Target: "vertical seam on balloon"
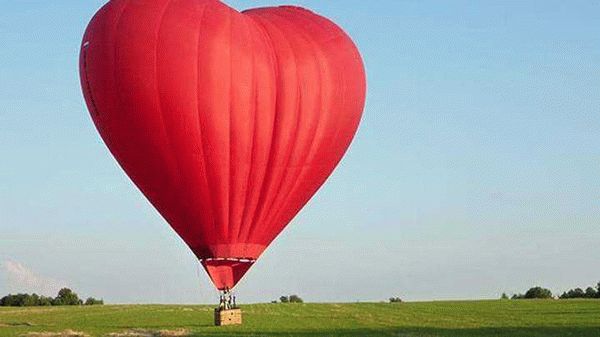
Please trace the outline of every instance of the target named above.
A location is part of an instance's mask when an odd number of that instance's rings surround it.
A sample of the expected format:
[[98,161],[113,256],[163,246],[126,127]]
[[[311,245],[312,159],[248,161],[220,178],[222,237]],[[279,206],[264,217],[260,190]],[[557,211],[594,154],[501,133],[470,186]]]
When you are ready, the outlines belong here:
[[[119,29],[120,24],[126,10],[130,5],[132,0],[127,0],[123,5],[121,10],[114,24],[112,32],[114,32],[113,41],[113,48],[114,46],[113,55],[113,66],[112,71],[113,81],[116,97],[114,102],[115,106],[121,106],[121,94],[119,89],[117,72],[118,66],[117,50],[119,49],[117,43],[118,42],[116,33]],[[117,156],[119,151],[116,147],[110,150],[112,152]],[[126,165],[120,162],[119,165],[126,169]],[[109,130],[105,128],[105,130]],[[111,132],[115,130],[111,130]]]
[[[333,172],[337,166],[343,158],[349,147],[349,144],[346,144],[345,150],[340,153],[339,156],[332,161],[332,168],[328,175],[322,178],[318,183],[317,187],[314,191],[313,194],[317,192],[322,186],[327,179]],[[339,74],[343,89],[341,97],[342,107],[345,103],[347,94],[345,89],[347,84],[345,71],[341,71]],[[339,137],[340,131],[340,119],[336,119],[337,121],[334,128],[336,134],[331,138],[333,143],[337,142]],[[319,45],[322,46],[330,41],[338,38],[344,34],[342,30],[342,34],[337,36],[334,38],[330,38],[324,41],[321,41]],[[316,23],[311,23],[310,20],[304,20],[309,24],[320,26]],[[353,45],[354,52],[358,54],[360,60],[360,55],[355,47]],[[355,126],[357,127],[360,122],[360,118]],[[312,193],[307,200],[306,199],[307,203],[312,195]],[[353,141],[351,137],[350,142]],[[338,27],[340,30],[342,29]],[[328,21],[327,19],[324,20]]]
[[[293,167],[290,164],[295,153],[298,143],[298,131],[301,127],[300,123],[302,111],[302,91],[299,79],[299,75],[297,63],[295,61],[296,77],[296,89],[297,93],[296,111],[296,126],[294,129],[294,135],[291,140],[291,144],[288,146],[290,154],[287,157],[283,165],[284,171],[277,184],[277,188],[274,188],[275,194],[268,207],[265,207],[267,210],[260,219],[263,223],[267,232],[271,226],[270,222],[272,217],[273,212],[277,212],[277,206],[282,197],[284,184],[287,180]],[[294,53],[294,57],[296,60],[296,56]]]
[[[243,207],[237,228],[237,232],[235,236],[235,243],[239,242],[240,236],[248,208],[248,197],[250,193],[250,183],[254,170],[254,150],[256,138],[256,128],[257,105],[258,103],[256,85],[256,58],[254,49],[255,45],[253,38],[255,36],[251,34],[249,39],[251,43],[251,48],[250,48],[252,59],[252,71],[251,75],[252,83],[252,102],[251,106],[252,112],[252,132],[250,138],[251,143],[250,148],[250,156],[249,169],[245,186],[246,192],[242,203]],[[250,30],[248,23],[249,18],[243,14],[242,17],[247,29]]]
[[[338,72],[341,85],[337,87],[341,87],[341,106],[344,107],[346,103],[347,99],[347,73],[343,71]],[[339,27],[326,18],[321,18],[324,20],[333,24],[333,25],[338,31],[334,37],[331,37],[326,40],[321,42],[320,45],[324,45],[336,39],[346,36],[346,33]],[[331,138],[331,143],[336,143],[339,139],[341,131],[340,123],[341,125],[342,118],[337,118],[333,128],[335,130],[335,134]],[[349,148],[349,144],[346,144],[345,148],[332,162],[332,169],[329,175],[330,176],[341,161]],[[327,178],[326,176],[323,181],[319,187],[320,188]],[[356,50],[354,44],[351,44],[354,49]],[[319,26],[316,22],[312,24]],[[360,123],[360,118],[357,122]],[[353,131],[352,135],[356,134]],[[351,142],[354,137],[350,139]],[[355,126],[358,127],[358,124]]]
[[[339,164],[344,157],[345,153],[350,149],[350,145],[354,139],[354,136],[359,126],[363,116],[362,112],[364,108],[364,101],[360,113],[359,111],[360,116],[354,124],[354,131],[351,138],[347,140],[347,143],[345,149],[335,161],[335,168]],[[348,100],[348,81],[347,72],[340,72],[342,87],[343,88],[341,98],[342,106],[344,106]],[[356,58],[364,75],[366,75],[363,61],[357,46],[351,41],[349,48]],[[335,37],[330,38],[323,42],[323,44],[339,38],[349,38],[343,29],[334,24],[328,18],[322,18],[322,20],[332,23],[335,28],[338,31]],[[341,131],[339,119],[335,128],[336,132],[333,138],[334,140],[338,139]],[[366,95],[366,92],[362,93]]]
[[231,223],[232,201],[232,161],[233,163],[232,156],[233,155],[232,148],[232,110],[233,88],[232,82],[233,64],[233,59],[232,55],[233,49],[233,10],[228,8],[229,24],[229,87],[228,112],[228,122],[229,120],[228,129],[229,127],[228,134],[229,150],[228,175],[227,198],[228,202],[227,206],[228,210],[227,214],[226,225],[222,226],[227,230],[224,236],[226,238],[226,242],[230,242]]
[[[200,66],[199,58],[200,52],[200,39],[202,35],[201,32],[202,25],[206,15],[207,8],[208,4],[205,4],[202,11],[202,14],[198,23],[198,31],[196,59],[196,91],[195,89],[196,97],[197,112],[200,116],[199,94],[198,92],[200,80],[199,78]],[[198,115],[198,126],[199,130],[202,155],[203,161],[202,160],[203,170],[202,170],[205,186],[207,187],[209,186],[206,168],[207,159],[206,152],[204,137],[204,132],[202,127],[202,123]],[[211,214],[211,218],[214,231],[216,234],[218,229],[215,220],[215,213],[213,207],[214,203],[210,195],[208,198],[209,205],[208,210]]]
[[290,47],[291,53],[294,59],[294,67],[296,75],[296,93],[297,91],[296,100],[296,126],[294,129],[290,144],[288,145],[289,153],[282,167],[284,171],[276,185],[277,187],[273,190],[274,194],[272,199],[268,206],[263,206],[260,213],[259,221],[262,222],[265,227],[265,231],[268,232],[267,229],[271,227],[267,220],[268,218],[270,220],[272,212],[277,212],[274,209],[281,196],[283,185],[289,175],[290,169],[289,165],[293,157],[298,141],[298,135],[300,127],[300,123],[302,110],[302,89],[300,83],[300,74],[298,70],[298,58],[291,43],[286,34],[281,34],[284,36]]
[[[250,241],[253,231],[257,225],[259,218],[258,218],[263,211],[264,207],[264,200],[266,197],[266,190],[270,182],[274,170],[273,170],[271,166],[273,159],[273,154],[275,145],[275,129],[276,131],[278,117],[280,113],[279,109],[277,109],[278,94],[276,91],[275,96],[275,113],[273,119],[273,124],[271,132],[271,141],[266,169],[263,178],[256,206],[253,213],[252,220],[249,225],[249,228],[246,234],[246,242]],[[276,82],[279,82],[280,72],[278,56],[273,45],[273,54],[275,58]],[[272,38],[267,29],[264,29],[266,35],[272,43]],[[278,27],[271,25],[275,30]],[[278,88],[278,84],[274,87]],[[261,242],[253,242],[256,243],[263,243]],[[255,21],[259,22],[260,20]]]
[[[114,63],[113,72],[113,81],[116,87],[117,101],[118,105],[120,105],[120,92],[118,89],[117,80],[118,82],[117,71],[118,67],[117,66],[117,60],[118,62],[117,54],[118,48],[117,43],[117,38],[115,35],[115,48],[113,51],[113,59]],[[119,15],[115,23],[114,32],[118,31],[124,14],[127,9],[131,4],[132,0],[127,0],[123,6],[122,10]]]
[[[255,204],[251,210],[247,204],[248,197],[250,194],[250,189],[248,189],[246,198],[245,207],[242,218],[242,224],[246,228],[240,227],[240,232],[238,235],[238,241],[246,243],[250,242],[251,230],[253,227],[256,211],[259,205],[261,197],[264,181],[266,177],[268,166],[271,160],[273,145],[273,136],[275,128],[276,114],[276,109],[273,115],[273,121],[271,127],[271,135],[269,139],[269,153],[267,157],[267,164],[260,178],[255,181],[260,181],[260,187],[256,182],[252,185],[259,192]],[[277,81],[279,71],[277,58],[271,38],[267,31],[266,27],[257,19],[244,13],[244,16],[250,20],[255,24],[255,28],[260,32],[264,42],[269,48],[271,58],[270,59],[274,76],[274,80]],[[258,90],[256,90],[256,81],[254,78],[255,92],[254,136],[256,136],[258,111],[255,106],[258,104]],[[274,97],[273,107],[276,107],[277,99],[277,86],[274,86]],[[251,164],[254,169],[254,157]],[[253,144],[253,150],[255,145]]]
[[[289,175],[289,171],[286,172],[280,182],[278,189],[277,188],[278,193],[274,199],[270,208],[274,208],[277,210],[272,213],[268,214],[264,219],[267,233],[274,227],[273,223],[282,211],[284,209],[280,206],[284,206],[290,196],[290,193],[293,189],[295,183],[292,183],[291,189],[287,190],[287,195],[283,195],[282,186],[284,182],[285,182]],[[302,99],[299,80],[298,71],[296,71],[297,75],[299,92],[299,96],[298,97],[300,103]],[[297,128],[300,128],[299,117],[301,113],[301,106],[298,107],[299,110],[298,115]],[[275,13],[272,13],[280,18],[280,19],[285,20],[285,17],[282,16]],[[297,181],[301,168],[295,176],[295,180]],[[296,54],[292,51],[295,59],[297,59]],[[272,207],[278,203],[280,207]],[[306,34],[301,34],[308,40]],[[286,20],[289,23],[293,25],[291,21]],[[295,142],[296,143],[298,137],[296,137]],[[294,149],[296,144],[291,148]],[[285,166],[289,168],[289,164]]]
[[[340,100],[341,103],[340,106],[345,107],[347,100],[347,84],[348,84],[346,72],[342,71],[338,73],[340,78],[339,83],[341,84],[337,87],[341,87],[340,94],[341,99]],[[341,130],[340,126],[342,118],[337,118],[334,129],[335,133],[331,138],[334,143],[338,141],[340,134]],[[322,42],[324,44],[341,37],[347,35],[341,28],[334,24],[334,26],[338,31],[335,37],[332,37]],[[336,168],[343,158],[345,153],[349,150],[349,143],[345,149],[334,161],[335,165],[332,167]],[[323,18],[324,21],[330,22],[330,20]],[[352,140],[355,137],[350,137],[350,144]],[[356,50],[354,45],[352,42],[352,48]],[[360,123],[360,118],[357,122]],[[355,126],[358,127],[358,124]]]
[[[288,190],[286,195],[281,199],[278,210],[268,218],[268,224],[270,229],[273,229],[276,224],[275,222],[281,214],[285,208],[285,206],[293,195],[293,193],[300,182],[300,179],[308,165],[308,163],[302,166],[295,175],[292,184]],[[312,54],[317,61],[316,63],[318,68],[318,85],[319,89],[318,94],[318,100],[319,104],[317,108],[322,108],[322,69],[322,51],[319,45],[313,40],[311,36],[300,30],[300,34],[309,42]],[[316,137],[321,126],[323,118],[321,112],[318,112],[316,124],[312,132],[310,145],[306,151],[305,155],[306,159],[312,151],[315,145]],[[291,25],[295,25],[292,21]]]
[[[173,1],[174,0],[167,0],[167,3],[160,14],[155,34],[155,41],[153,57],[154,57],[154,89],[156,93],[158,113],[159,120],[162,127],[162,134],[165,140],[167,150],[165,154],[172,159],[175,171],[180,171],[179,167],[178,156],[174,153],[172,145],[170,140],[169,133],[164,120],[164,112],[162,106],[162,100],[159,89],[158,78],[158,52],[159,36],[165,16]],[[182,182],[177,182],[175,189],[179,191]],[[181,175],[175,175],[176,177]]]
[[[340,92],[341,102],[341,106],[344,106],[347,100],[347,90],[346,92],[347,84],[347,77],[345,71],[339,71],[339,81],[340,85],[335,88],[341,89]],[[335,26],[338,31],[334,37],[331,37],[326,40],[321,42],[321,46],[333,40],[338,39],[341,37],[346,36],[342,29],[334,24],[334,28]],[[338,140],[339,136],[341,130],[340,125],[342,118],[338,118],[334,128],[335,134],[331,138],[331,142],[334,143]],[[341,161],[344,153],[349,149],[347,148],[336,160],[338,164]],[[327,22],[331,22],[327,18],[321,18]],[[316,22],[314,25],[318,25]],[[335,164],[334,168],[337,166]]]
[[[341,99],[341,106],[344,106],[347,100],[347,96],[346,87],[347,89],[346,72],[344,71],[339,72],[339,77],[341,85],[336,88],[342,88],[339,90]],[[336,35],[327,39],[327,40],[321,42],[322,45],[326,44],[333,40],[339,39],[339,38],[347,35],[343,30],[343,29],[334,24],[328,19],[320,17],[323,20],[332,23],[337,30]],[[334,127],[335,133],[333,137],[331,137],[333,143],[336,141],[340,133],[340,129],[339,125],[341,119],[337,119],[337,122]],[[337,161],[339,162],[343,157],[343,153]],[[352,47],[356,50],[354,44]],[[318,25],[318,22],[313,24]],[[360,60],[360,54],[358,54],[359,58]]]

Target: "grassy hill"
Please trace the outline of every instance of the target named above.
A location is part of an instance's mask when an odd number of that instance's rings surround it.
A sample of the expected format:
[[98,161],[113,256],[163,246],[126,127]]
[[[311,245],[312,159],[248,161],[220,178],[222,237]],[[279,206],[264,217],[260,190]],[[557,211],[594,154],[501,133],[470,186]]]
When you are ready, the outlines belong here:
[[129,337],[138,336],[278,336],[390,336],[405,337],[438,336],[472,337],[479,336],[538,336],[542,337],[589,336],[600,337],[600,301],[592,300],[501,301],[486,301],[427,302],[394,304],[380,303],[334,304],[262,304],[243,306],[245,324],[240,327],[213,327],[212,307],[206,306],[183,306],[149,305],[83,307],[26,308],[0,308],[0,336],[19,336],[23,335],[49,337],[55,336],[51,332],[67,332],[62,335],[74,336],[80,334],[95,336]]

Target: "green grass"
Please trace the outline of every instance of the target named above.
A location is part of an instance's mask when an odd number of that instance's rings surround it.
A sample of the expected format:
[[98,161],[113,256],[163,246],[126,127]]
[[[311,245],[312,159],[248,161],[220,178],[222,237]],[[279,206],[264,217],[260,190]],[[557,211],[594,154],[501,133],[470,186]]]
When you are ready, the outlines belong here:
[[0,336],[17,336],[32,332],[59,332],[69,329],[95,336],[103,336],[109,333],[126,331],[131,329],[170,330],[185,328],[194,336],[381,336],[415,337],[422,336],[449,336],[464,337],[487,336],[538,336],[542,337],[589,336],[600,337],[600,301],[591,300],[497,301],[428,302],[391,304],[383,303],[331,304],[263,304],[243,306],[245,324],[240,327],[213,327],[212,308],[207,306],[182,306],[148,305],[87,307],[21,308],[0,308]]

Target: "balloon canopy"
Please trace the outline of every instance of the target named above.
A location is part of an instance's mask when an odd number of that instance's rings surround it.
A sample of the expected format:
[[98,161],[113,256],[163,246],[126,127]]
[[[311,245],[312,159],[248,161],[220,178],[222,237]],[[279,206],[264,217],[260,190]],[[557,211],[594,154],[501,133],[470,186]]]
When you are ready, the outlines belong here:
[[253,9],[241,13],[216,0],[111,0],[94,16],[84,35],[80,58],[81,83],[89,111],[103,140],[126,173],[200,260],[217,288],[222,290],[233,288],[269,245],[324,183],[344,155],[357,130],[364,106],[366,86],[364,68],[359,52],[349,37],[331,21],[302,8],[289,6]]

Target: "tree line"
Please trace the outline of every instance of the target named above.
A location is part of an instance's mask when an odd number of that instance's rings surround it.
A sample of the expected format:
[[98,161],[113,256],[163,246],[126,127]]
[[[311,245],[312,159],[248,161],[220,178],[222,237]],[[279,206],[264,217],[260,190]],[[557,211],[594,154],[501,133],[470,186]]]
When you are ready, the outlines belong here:
[[565,299],[584,298],[591,299],[593,298],[600,299],[600,282],[598,282],[595,290],[592,286],[587,287],[585,291],[580,288],[571,289],[565,292],[559,296],[559,299]]
[[30,294],[10,294],[1,298],[0,299],[0,306],[11,307],[51,306],[62,306],[85,305],[103,305],[104,301],[101,299],[97,299],[90,297],[84,301],[74,292],[68,288],[63,288],[58,293],[56,297],[48,297],[35,294],[36,293]]
[[[279,298],[280,303],[302,303],[304,302],[302,298],[301,299],[298,295],[294,295],[286,296],[284,295]],[[270,303],[279,303],[277,302],[279,301],[275,300]]]
[[[585,291],[581,288],[577,288],[566,291],[557,297],[559,299],[600,299],[600,282],[598,282],[595,288],[591,286],[587,287]],[[510,299],[551,299],[555,297],[549,289],[543,288],[538,286],[531,288],[524,294],[514,294]],[[508,299],[509,297],[503,292],[501,299]]]

